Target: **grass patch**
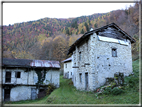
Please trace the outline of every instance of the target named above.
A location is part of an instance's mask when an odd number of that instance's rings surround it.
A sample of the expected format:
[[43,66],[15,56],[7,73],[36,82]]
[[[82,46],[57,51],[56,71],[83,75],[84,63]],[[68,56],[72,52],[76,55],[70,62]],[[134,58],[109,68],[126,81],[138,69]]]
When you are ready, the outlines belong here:
[[[98,98],[96,97],[94,92],[89,92],[76,90],[76,89],[71,83],[71,79],[64,79],[63,76],[60,76],[60,86],[59,88],[54,90],[49,96],[45,96],[44,98],[35,100],[20,101],[16,102],[7,102],[6,104],[40,104],[139,104],[139,84],[137,81],[135,85],[136,86],[138,87],[126,87],[125,92],[123,94],[117,95],[111,95],[113,94],[105,95],[99,95]],[[139,74],[139,60],[137,60],[133,62],[133,66],[134,78],[138,78]],[[125,80],[128,80],[126,77]],[[132,77],[129,78],[129,79],[130,80]],[[138,80],[139,79],[135,80],[138,81]]]

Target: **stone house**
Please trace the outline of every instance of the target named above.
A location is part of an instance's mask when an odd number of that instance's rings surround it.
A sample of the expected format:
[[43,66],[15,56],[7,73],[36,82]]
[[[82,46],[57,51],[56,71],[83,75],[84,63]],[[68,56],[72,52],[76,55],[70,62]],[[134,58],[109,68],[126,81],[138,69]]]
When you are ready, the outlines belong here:
[[64,78],[68,78],[68,79],[72,78],[73,73],[72,70],[72,57],[70,57],[61,62],[65,63],[64,64]]
[[86,32],[83,36],[74,42],[71,46],[68,51],[68,55],[72,55],[73,70],[74,74],[73,82],[75,87],[80,90],[88,90],[92,91],[105,84],[106,80],[106,78],[113,78],[115,73],[119,72],[124,74],[124,76],[127,76],[132,73],[132,61],[131,44],[135,42],[135,40],[129,35],[120,28],[114,23],[110,24],[97,29]]
[[39,98],[43,91],[45,91],[45,88],[47,88],[49,83],[53,83],[58,89],[59,85],[59,79],[60,73],[59,69],[60,69],[59,61],[38,60],[20,59],[13,59],[3,58],[2,61],[2,79],[3,77],[2,86],[3,101],[13,101],[26,100]]

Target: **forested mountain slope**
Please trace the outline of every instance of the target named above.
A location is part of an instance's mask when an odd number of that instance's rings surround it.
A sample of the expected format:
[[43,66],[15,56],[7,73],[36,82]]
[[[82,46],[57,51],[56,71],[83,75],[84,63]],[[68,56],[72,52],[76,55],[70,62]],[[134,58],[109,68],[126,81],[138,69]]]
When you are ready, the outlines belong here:
[[60,61],[68,57],[67,56],[66,54],[69,47],[74,41],[92,28],[95,29],[111,23],[113,22],[117,24],[119,27],[125,31],[131,36],[136,39],[137,43],[133,44],[132,47],[133,58],[136,59],[138,58],[138,45],[139,45],[138,41],[139,35],[138,37],[139,27],[139,4],[137,3],[132,7],[127,8],[129,9],[122,10],[110,11],[112,12],[100,14],[102,13],[95,14],[88,16],[83,16],[75,18],[64,19],[50,18],[44,18],[36,21],[32,21],[14,24],[15,25],[3,26],[2,28],[3,32],[2,39],[3,44],[2,45],[3,57],[19,58],[34,59],[41,59],[58,60]]

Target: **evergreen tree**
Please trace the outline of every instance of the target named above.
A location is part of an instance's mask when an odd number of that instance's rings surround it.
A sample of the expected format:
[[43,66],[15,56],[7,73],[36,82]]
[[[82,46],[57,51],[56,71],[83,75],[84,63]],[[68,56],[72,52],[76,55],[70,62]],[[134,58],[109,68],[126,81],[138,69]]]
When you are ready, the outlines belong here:
[[82,28],[81,33],[82,34],[84,34],[84,30]]
[[87,31],[89,31],[89,28],[87,23],[85,21],[85,24],[84,24],[86,28]]
[[96,24],[95,22],[94,27],[97,28],[97,23]]
[[70,35],[69,34],[69,30],[70,29],[66,28],[66,34]]

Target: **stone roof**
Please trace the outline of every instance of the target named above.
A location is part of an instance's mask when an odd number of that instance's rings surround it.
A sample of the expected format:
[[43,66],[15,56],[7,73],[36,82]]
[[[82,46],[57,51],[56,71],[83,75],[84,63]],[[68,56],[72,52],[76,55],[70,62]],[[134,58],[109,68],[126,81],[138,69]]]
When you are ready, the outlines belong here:
[[126,36],[127,38],[128,39],[132,42],[130,43],[135,43],[136,42],[135,39],[134,39],[124,31],[120,28],[119,27],[119,26],[114,23],[110,23],[112,24],[109,24],[100,28],[86,32],[83,36],[76,40],[70,47],[67,54],[70,55],[68,54],[73,53],[71,52],[75,50],[75,46],[76,46],[80,43],[85,39],[87,38],[94,33],[101,31],[104,29],[109,28],[107,27],[111,27],[115,28],[120,32]]

